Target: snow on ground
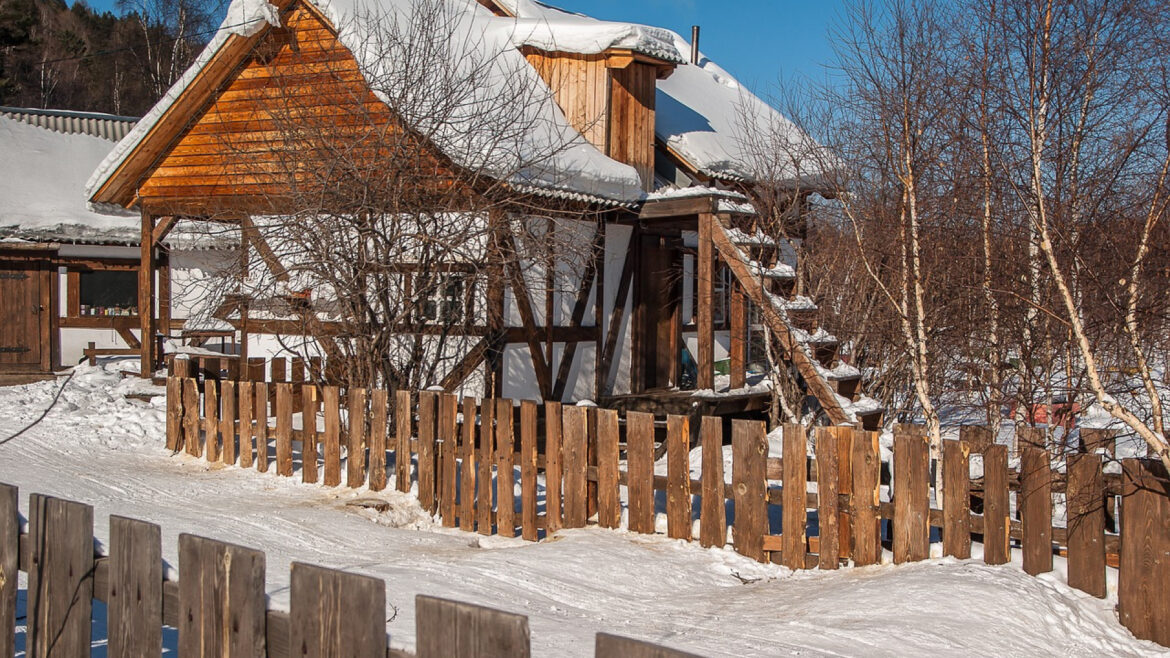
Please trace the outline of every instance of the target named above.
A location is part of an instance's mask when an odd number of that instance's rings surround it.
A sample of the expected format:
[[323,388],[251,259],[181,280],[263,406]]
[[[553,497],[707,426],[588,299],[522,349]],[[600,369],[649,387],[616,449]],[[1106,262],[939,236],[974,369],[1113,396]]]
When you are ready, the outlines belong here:
[[[161,400],[154,405],[124,400],[115,363],[104,368],[81,368],[44,422],[0,448],[0,480],[20,486],[23,511],[31,491],[62,496],[94,505],[98,540],[106,541],[110,513],[153,521],[162,525],[165,560],[176,567],[178,533],[194,533],[262,549],[267,553],[269,593],[273,606],[288,605],[288,563],[297,560],[374,575],[387,581],[387,629],[393,647],[414,648],[414,598],[417,593],[449,597],[528,615],[536,656],[590,656],[596,632],[618,633],[711,656],[830,655],[1156,655],[1162,649],[1134,639],[1117,623],[1112,600],[1095,600],[1066,587],[1058,574],[1033,579],[1015,567],[989,567],[972,561],[936,560],[911,565],[794,573],[777,566],[756,564],[728,550],[706,550],[695,544],[593,528],[564,532],[540,545],[437,528],[408,494],[336,490],[232,467],[215,467],[185,456],[172,456],[163,448],[164,412]],[[0,440],[34,420],[53,399],[55,382],[0,389]],[[391,503],[386,513],[346,506],[346,502],[375,496]]]

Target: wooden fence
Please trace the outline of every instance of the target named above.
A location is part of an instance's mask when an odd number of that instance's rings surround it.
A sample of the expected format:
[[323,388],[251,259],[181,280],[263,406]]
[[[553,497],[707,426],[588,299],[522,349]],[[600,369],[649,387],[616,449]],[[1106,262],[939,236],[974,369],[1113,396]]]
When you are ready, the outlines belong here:
[[[389,648],[386,630],[386,583],[378,579],[301,563],[290,566],[290,610],[269,610],[266,601],[266,557],[263,552],[188,534],[179,535],[179,580],[164,578],[160,527],[140,520],[110,516],[108,554],[95,554],[93,510],[89,505],[38,494],[29,496],[28,534],[21,533],[17,488],[0,483],[0,657],[12,657],[16,650],[17,570],[28,575],[25,656],[90,656],[94,599],[107,604],[107,654],[113,658],[161,655],[164,625],[177,629],[178,654],[185,657],[408,656],[413,654]],[[530,640],[527,617],[474,605],[420,595],[415,601],[416,655],[420,658],[469,658],[483,656],[530,656]],[[601,633],[596,638],[596,657],[640,656],[683,658],[689,654]]]
[[[797,569],[879,564],[885,547],[897,563],[927,559],[933,538],[950,557],[969,558],[973,541],[981,543],[984,563],[1008,564],[1013,546],[1020,548],[1023,569],[1032,576],[1052,570],[1054,555],[1067,556],[1069,584],[1100,598],[1106,595],[1106,567],[1119,567],[1119,610],[1122,622],[1139,637],[1170,645],[1170,603],[1162,592],[1170,587],[1170,486],[1158,462],[1124,459],[1122,475],[1105,474],[1103,457],[1092,450],[1067,456],[1065,472],[1054,470],[1041,433],[1021,431],[1018,447],[1019,468],[1009,468],[1009,447],[993,444],[986,428],[962,427],[960,440],[947,440],[934,460],[921,427],[901,426],[895,432],[892,461],[883,464],[877,434],[846,427],[816,428],[811,459],[804,427],[785,426],[782,458],[769,457],[765,423],[743,419],[730,422],[731,474],[724,474],[725,422],[720,418],[671,416],[662,421],[647,414],[536,402],[464,398],[433,392],[343,390],[289,382],[220,381],[171,376],[168,380],[167,447],[207,459],[276,473],[330,486],[386,488],[391,470],[398,491],[416,489],[420,504],[445,526],[536,541],[561,528],[581,528],[590,523],[642,533],[656,533],[657,492],[663,492],[667,536],[713,547],[731,546],[740,554]],[[1053,494],[1065,496],[1067,527],[1053,527]],[[968,467],[973,447],[982,458],[983,476],[971,479]],[[699,478],[692,478],[691,449],[700,448]],[[665,454],[666,475],[655,475],[656,455]]]

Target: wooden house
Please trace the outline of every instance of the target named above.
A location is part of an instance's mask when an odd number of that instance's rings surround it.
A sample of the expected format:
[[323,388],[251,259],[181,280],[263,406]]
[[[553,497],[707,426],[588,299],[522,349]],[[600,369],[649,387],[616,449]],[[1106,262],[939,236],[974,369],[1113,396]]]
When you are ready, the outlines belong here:
[[[528,291],[519,276],[506,277],[498,290],[477,290],[474,294],[500,300],[503,326],[469,327],[463,355],[433,385],[478,392],[476,388],[513,398],[593,400],[605,405],[663,411],[731,413],[764,409],[768,389],[751,376],[755,333],[768,326],[809,393],[832,423],[875,422],[881,411],[859,395],[860,374],[838,360],[835,340],[815,327],[815,304],[794,294],[794,270],[781,245],[755,231],[755,209],[744,194],[754,185],[751,164],[735,131],[745,115],[775,127],[786,121],[673,31],[597,20],[527,0],[273,0],[234,0],[222,28],[195,65],[97,168],[88,188],[90,202],[136,210],[140,219],[139,308],[155,308],[160,292],[160,243],[180,219],[239,225],[243,240],[262,254],[271,252],[254,228],[256,216],[297,212],[288,181],[269,172],[274,153],[305,153],[287,134],[289,127],[338,116],[337,99],[356,99],[367,119],[430,136],[408,117],[398,116],[373,81],[378,72],[396,66],[376,54],[378,22],[407,21],[422,3],[442,3],[453,26],[444,38],[474,44],[474,56],[520,64],[515,73],[544,85],[551,133],[573,133],[573,148],[507,184],[528,189],[538,215],[555,216],[569,206],[597,220],[586,227],[592,254],[575,290]],[[264,335],[288,330],[288,325],[248,323],[237,314],[222,316],[246,354],[264,354]],[[467,165],[441,135],[419,147],[417,158],[431,158],[439,175]],[[138,330],[143,337],[171,331],[174,319],[141,313]],[[344,139],[344,121],[313,127],[317,139]],[[157,366],[156,341],[140,341],[143,370]],[[792,204],[816,188],[793,185]],[[791,126],[794,139],[808,140]]]

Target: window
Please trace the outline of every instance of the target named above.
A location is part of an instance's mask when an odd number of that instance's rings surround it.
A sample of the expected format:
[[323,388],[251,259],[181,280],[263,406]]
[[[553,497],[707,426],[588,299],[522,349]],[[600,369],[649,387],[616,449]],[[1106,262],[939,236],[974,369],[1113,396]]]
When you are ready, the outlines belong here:
[[416,276],[415,287],[418,303],[417,307],[422,321],[447,325],[461,323],[469,314],[470,299],[468,275],[463,273],[445,273],[441,274],[421,273]]
[[78,315],[83,316],[136,316],[138,301],[138,273],[132,270],[99,270],[77,272],[77,281]]
[[712,307],[713,325],[717,328],[727,328],[730,324],[730,296],[732,288],[732,276],[729,268],[721,265],[717,268],[712,285],[713,299]]

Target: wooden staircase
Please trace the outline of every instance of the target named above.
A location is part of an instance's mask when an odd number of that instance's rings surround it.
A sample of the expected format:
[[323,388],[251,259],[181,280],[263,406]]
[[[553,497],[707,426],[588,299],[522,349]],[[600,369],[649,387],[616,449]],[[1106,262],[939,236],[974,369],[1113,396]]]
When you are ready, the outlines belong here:
[[699,220],[711,222],[709,234],[715,250],[728,267],[748,298],[758,309],[760,317],[781,344],[784,358],[793,364],[803,380],[807,393],[816,398],[829,421],[837,426],[860,423],[867,431],[880,429],[883,411],[876,401],[863,395],[861,388],[861,373],[855,368],[840,361],[837,339],[817,325],[817,306],[811,299],[795,296],[795,272],[791,267],[780,262],[778,247],[756,234],[750,234],[730,226],[731,219],[725,215],[704,215]]

